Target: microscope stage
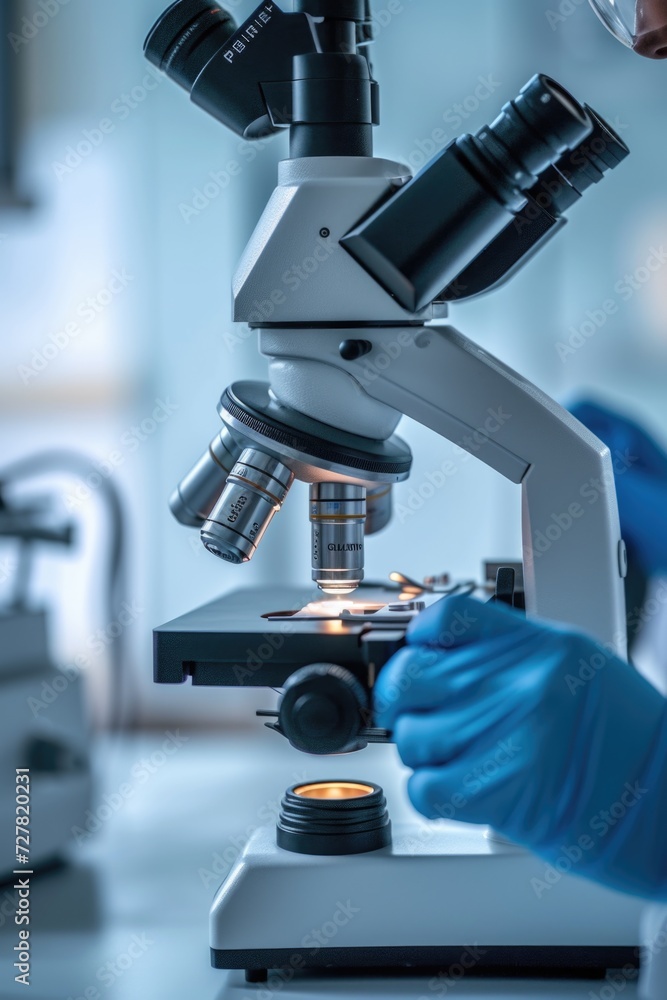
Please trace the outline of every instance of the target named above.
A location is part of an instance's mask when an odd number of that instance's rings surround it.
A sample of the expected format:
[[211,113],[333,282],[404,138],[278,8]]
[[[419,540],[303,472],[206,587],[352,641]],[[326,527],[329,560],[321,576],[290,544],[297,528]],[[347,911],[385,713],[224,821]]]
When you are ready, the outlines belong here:
[[293,853],[277,847],[274,828],[257,829],[216,895],[210,917],[212,963],[219,969],[249,969],[257,978],[267,969],[297,972],[328,969],[446,969],[458,964],[471,973],[498,969],[510,975],[532,970],[588,973],[637,963],[641,901],[611,891],[570,875],[560,875],[543,861],[515,847],[487,837],[484,828],[452,823],[398,827],[391,846],[373,852],[343,856],[316,856]]
[[[372,614],[343,620],[338,614],[352,605],[359,613],[399,603],[399,590],[364,587],[348,598],[328,599],[313,585],[309,587],[251,588],[235,591],[190,612],[154,630],[154,680],[159,683],[180,684],[190,677],[194,685],[245,687],[281,687],[295,670],[314,663],[337,663],[365,682],[371,664],[382,665],[400,646],[412,615],[395,612],[395,619],[371,623]],[[302,618],[299,613],[312,603],[317,613]]]

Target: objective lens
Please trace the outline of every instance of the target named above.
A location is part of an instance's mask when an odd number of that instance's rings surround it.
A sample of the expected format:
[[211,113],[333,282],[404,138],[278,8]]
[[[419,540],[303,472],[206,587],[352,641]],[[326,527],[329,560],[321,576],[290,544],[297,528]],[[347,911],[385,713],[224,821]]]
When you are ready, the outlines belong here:
[[279,461],[254,449],[245,449],[229,476],[223,493],[202,529],[201,535],[203,543],[209,552],[233,564],[245,563],[250,560],[273,517],[281,508],[294,479],[293,473]]
[[178,522],[189,527],[201,527],[211,513],[223,490],[230,474],[242,451],[242,447],[236,441],[225,427],[213,440],[205,453],[181,481],[172,494],[169,502],[171,511]]
[[329,800],[334,799],[358,799],[372,794],[374,790],[373,786],[365,784],[337,781],[330,781],[294,787],[294,794],[305,798]]
[[372,489],[368,489],[366,499],[367,514],[365,528],[365,535],[370,536],[376,534],[387,526],[391,520],[393,509],[393,487],[383,485]]
[[386,800],[381,787],[370,782],[326,781],[290,787],[284,795],[278,820],[276,842],[279,847],[292,852],[311,855],[336,856],[364,853],[387,847],[391,842],[391,829]]
[[321,483],[310,487],[310,518],[312,526],[312,578],[325,593],[333,595],[343,595],[351,593],[358,587],[364,576],[364,533],[366,517],[366,491],[364,487],[344,484]]
[[206,0],[177,0],[157,20],[146,39],[144,46],[145,57],[181,86],[190,91],[200,73],[209,61],[236,31],[238,27],[232,16],[218,5]]

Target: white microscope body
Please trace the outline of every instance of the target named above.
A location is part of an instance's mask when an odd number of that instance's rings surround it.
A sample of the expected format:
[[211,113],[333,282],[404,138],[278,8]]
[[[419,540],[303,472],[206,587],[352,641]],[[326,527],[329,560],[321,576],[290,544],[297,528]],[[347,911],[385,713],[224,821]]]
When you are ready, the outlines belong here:
[[[546,394],[446,324],[396,322],[397,302],[377,287],[337,242],[379,197],[383,187],[406,178],[406,170],[384,160],[317,158],[280,163],[280,184],[256,230],[234,280],[235,318],[240,321],[270,295],[277,275],[312,256],[313,238],[323,222],[331,223],[331,246],[320,266],[293,296],[276,305],[271,328],[259,331],[260,349],[268,358],[272,393],[281,403],[316,420],[371,438],[391,436],[404,413],[475,455],[522,489],[523,550],[527,614],[585,630],[622,657],[626,649],[624,578],[626,569],[609,450]],[[557,872],[526,852],[491,837],[485,829],[444,821],[425,839],[422,828],[397,829],[389,849],[341,858],[294,855],[276,846],[274,829],[256,832],[215,897],[211,913],[211,946],[214,963],[220,968],[285,969],[297,953],[308,966],[382,967],[394,964],[448,968],[475,944],[487,965],[532,968],[604,966],[612,953],[636,960],[641,903],[568,874],[571,864]],[[338,929],[330,947],[304,948],[305,928],[320,927],[330,918],[330,900],[349,901],[359,912]],[[373,346],[360,360],[342,359],[339,344],[357,337]],[[541,551],[534,545],[535,536],[547,538],[562,513],[558,539]],[[594,483],[598,499],[589,507],[581,492]],[[331,321],[325,330],[306,326],[326,317]],[[387,325],[364,326],[373,319]]]

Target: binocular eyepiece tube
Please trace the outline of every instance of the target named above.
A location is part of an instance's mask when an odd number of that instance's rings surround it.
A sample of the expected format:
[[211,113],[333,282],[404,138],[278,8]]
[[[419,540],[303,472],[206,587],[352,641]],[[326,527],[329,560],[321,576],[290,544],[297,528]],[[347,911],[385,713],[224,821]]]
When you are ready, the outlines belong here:
[[543,75],[535,75],[491,124],[482,128],[474,135],[463,135],[452,142],[382,206],[342,238],[341,244],[375,279],[407,309],[415,313],[434,301],[512,222],[526,204],[527,194],[564,156],[580,148],[597,124],[586,108],[555,81]]

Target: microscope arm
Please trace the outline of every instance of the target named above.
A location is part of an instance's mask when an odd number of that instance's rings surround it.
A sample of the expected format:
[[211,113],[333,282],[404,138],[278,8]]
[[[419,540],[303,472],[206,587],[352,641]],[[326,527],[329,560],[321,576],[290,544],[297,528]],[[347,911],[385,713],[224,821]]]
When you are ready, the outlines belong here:
[[622,544],[611,454],[603,444],[543,392],[449,326],[434,326],[417,329],[359,330],[369,353],[355,361],[342,360],[339,344],[354,335],[352,330],[263,330],[260,336],[261,351],[271,358],[271,383],[281,402],[298,407],[302,370],[312,388],[312,378],[321,379],[321,399],[327,399],[327,422],[334,422],[332,398],[338,399],[342,418],[352,410],[359,415],[359,433],[364,434],[364,399],[369,398],[427,426],[522,487],[523,551],[527,613],[581,629],[623,656],[627,655],[624,586],[625,548]]

